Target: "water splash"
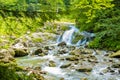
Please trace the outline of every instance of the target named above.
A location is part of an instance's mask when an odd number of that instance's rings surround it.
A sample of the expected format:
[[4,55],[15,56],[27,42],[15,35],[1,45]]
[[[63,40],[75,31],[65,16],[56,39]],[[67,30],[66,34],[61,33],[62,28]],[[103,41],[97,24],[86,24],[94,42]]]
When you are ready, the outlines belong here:
[[[59,36],[57,40],[57,44],[61,43],[59,42],[64,42],[68,45],[82,46],[86,45],[86,43],[87,45],[89,41],[92,40],[93,37],[95,37],[95,34],[94,33],[90,33],[85,31],[81,32],[79,32],[79,28],[78,30],[75,26],[71,25],[69,27],[70,29],[65,31],[62,35]],[[83,36],[84,38],[80,40],[77,40],[79,41],[75,44],[72,43],[72,41],[73,41],[75,37],[75,33],[76,33]]]

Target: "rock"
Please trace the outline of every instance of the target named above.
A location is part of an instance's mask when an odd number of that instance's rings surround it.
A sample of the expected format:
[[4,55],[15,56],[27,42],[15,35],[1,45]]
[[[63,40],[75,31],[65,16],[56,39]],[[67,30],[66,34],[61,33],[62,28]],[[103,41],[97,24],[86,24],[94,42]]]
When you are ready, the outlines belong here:
[[43,53],[39,53],[41,54],[38,54],[38,56],[45,56],[47,54]]
[[12,56],[10,51],[6,49],[1,49],[0,52],[0,62],[8,63],[9,62],[14,61],[14,60],[13,56]]
[[8,48],[9,53],[14,57],[15,55],[15,51],[14,50],[10,48],[9,50]]
[[35,50],[34,54],[37,55],[43,52],[44,51],[40,48],[36,50]]
[[68,44],[67,48],[71,51],[71,50],[75,50],[76,46],[70,46],[72,45],[69,46]]
[[73,55],[80,55],[81,51],[80,49],[76,49],[72,51],[68,54]]
[[60,78],[60,80],[66,80],[64,78]]
[[89,80],[86,78],[82,78],[79,80]]
[[33,69],[35,70],[41,70],[41,68],[42,67],[38,66]]
[[23,48],[19,49],[21,48],[17,49],[18,48],[14,49],[15,53],[15,57],[20,57],[28,55],[28,53],[26,49],[21,49]]
[[56,67],[56,65],[54,61],[49,61],[49,67]]
[[80,72],[91,72],[92,70],[92,68],[88,67],[87,67],[83,66],[85,67],[80,67],[77,69],[76,70]]
[[109,55],[109,57],[114,58],[120,58],[120,50],[114,53]]
[[72,51],[68,54],[77,56],[81,55],[80,52],[80,50],[78,49],[76,49]]
[[101,71],[104,73],[106,73],[110,71],[106,68]]
[[93,54],[93,50],[91,49],[83,48],[85,49],[81,49],[81,54]]
[[72,65],[70,64],[72,63],[65,63],[67,64],[63,64],[60,68],[66,68]]
[[65,48],[63,49],[58,50],[58,54],[64,54],[68,52],[69,51]]
[[21,39],[17,39],[12,45],[12,48],[23,48],[27,47],[27,45],[25,41],[22,40],[24,39],[19,38]]
[[68,56],[66,59],[66,60],[73,61],[79,60],[79,58],[75,56]]
[[43,48],[46,50],[51,50],[55,48],[54,46],[48,46],[48,45]]
[[57,45],[62,47],[67,45],[66,44],[65,42],[64,42],[62,42]]
[[110,67],[115,68],[120,68],[120,63],[115,63]]

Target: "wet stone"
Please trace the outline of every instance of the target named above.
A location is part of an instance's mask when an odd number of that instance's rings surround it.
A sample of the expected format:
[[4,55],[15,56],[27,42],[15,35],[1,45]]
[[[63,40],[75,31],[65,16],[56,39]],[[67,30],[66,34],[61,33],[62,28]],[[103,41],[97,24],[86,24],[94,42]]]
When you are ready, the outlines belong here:
[[65,63],[67,64],[63,64],[60,68],[66,68],[72,65],[70,64],[72,63]]
[[66,60],[73,61],[79,60],[79,58],[75,56],[69,56],[71,57],[67,57]]
[[34,53],[36,55],[37,55],[43,52],[41,48],[37,49]]
[[55,62],[51,60],[50,62],[49,60],[49,67],[56,67],[56,66]]
[[120,68],[120,63],[115,63],[117,64],[114,64],[110,67],[115,68]]
[[106,73],[110,71],[107,69],[102,70],[103,73]]
[[63,78],[59,79],[62,80],[66,80]]
[[87,67],[89,68],[85,67],[81,67],[75,70],[78,70],[76,71],[83,72],[91,72],[92,70],[92,68]]
[[43,53],[39,53],[41,54],[38,54],[38,56],[45,56],[47,54]]
[[27,53],[26,49],[14,49],[15,53],[15,57],[20,57],[28,55],[28,51]]
[[109,53],[109,57],[114,58],[120,58],[120,50],[114,53],[110,54]]
[[79,80],[89,80],[86,78],[82,78]]
[[58,54],[64,54],[68,52],[67,49],[60,49],[62,50],[58,50]]
[[45,46],[44,49],[46,50],[50,50],[54,49],[54,46]]
[[6,56],[0,55],[0,59],[2,59]]
[[63,47],[61,46],[66,46],[66,43],[64,42],[62,42],[57,45],[60,46]]

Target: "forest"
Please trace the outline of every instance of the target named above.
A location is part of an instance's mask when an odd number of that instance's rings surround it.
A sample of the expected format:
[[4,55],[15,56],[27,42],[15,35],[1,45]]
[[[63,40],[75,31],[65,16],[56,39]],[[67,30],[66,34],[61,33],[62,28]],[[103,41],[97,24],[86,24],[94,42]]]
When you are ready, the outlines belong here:
[[[30,36],[32,39],[32,42],[42,45],[43,46],[47,44],[42,44],[46,41],[51,39],[51,34],[59,35],[63,34],[64,31],[67,30],[66,25],[61,25],[64,24],[60,22],[67,22],[74,23],[75,26],[80,32],[85,31],[96,34],[95,35],[95,36],[89,43],[86,47],[88,49],[98,50],[104,50],[108,52],[113,52],[107,56],[112,57],[120,57],[120,5],[120,1],[118,0],[0,0],[0,80],[47,80],[40,76],[33,70],[33,74],[30,77],[25,74],[28,73],[24,71],[22,66],[22,68],[17,65],[15,57],[20,55],[29,55],[29,51],[27,54],[23,54],[21,53],[25,51],[20,52],[15,49],[12,49],[17,51],[12,51],[11,53],[11,46],[15,45],[16,43],[20,42],[20,38],[26,35]],[[41,32],[41,35],[46,32],[46,36],[44,34],[43,36],[39,38],[33,39],[36,36],[32,36],[33,33],[38,33],[36,32]],[[25,45],[27,45],[27,52],[28,50],[28,46],[26,38],[22,38],[23,42],[25,42]],[[33,54],[43,53],[39,55],[43,55],[44,51],[40,52],[42,50],[40,49]],[[56,78],[58,79],[50,79],[53,80],[70,80],[72,79],[67,79],[59,78],[61,79]],[[51,46],[47,47],[45,46],[45,49],[51,50]],[[74,50],[70,52],[72,55],[73,51],[75,55],[77,55],[75,50]],[[81,80],[95,80],[87,78],[89,79],[84,78],[86,79],[79,79]],[[58,26],[59,24],[60,26],[60,33],[59,30],[57,32]],[[105,79],[106,80],[118,80],[116,79]],[[61,43],[60,46],[65,45],[65,43]],[[76,36],[80,39],[82,37],[80,36]],[[51,62],[52,66],[54,65],[54,62]],[[64,50],[61,54],[65,53],[65,51]],[[72,57],[73,59],[70,61],[74,61],[74,58]],[[45,39],[42,39],[42,37],[45,37]],[[13,55],[7,55],[9,53]],[[79,53],[79,50],[76,51]],[[104,79],[100,79],[100,80],[104,80]],[[76,37],[75,39],[77,40],[78,41]],[[21,74],[18,73],[21,72]],[[59,43],[58,46],[59,48]],[[39,47],[38,45],[37,48]],[[28,72],[29,74],[29,69]],[[15,72],[18,71],[17,73]]]

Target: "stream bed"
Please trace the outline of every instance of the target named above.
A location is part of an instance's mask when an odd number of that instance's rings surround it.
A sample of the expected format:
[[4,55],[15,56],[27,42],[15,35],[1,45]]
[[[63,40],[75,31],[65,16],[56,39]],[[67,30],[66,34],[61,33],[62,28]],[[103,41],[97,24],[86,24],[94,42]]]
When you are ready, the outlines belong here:
[[[74,38],[74,33],[79,31],[78,30],[78,29],[73,26],[71,28],[71,25],[69,30],[68,30],[58,37],[56,43],[47,45],[43,45],[41,49],[41,47],[39,48],[43,51],[42,52],[36,55],[29,55],[24,57],[20,57],[16,58],[17,64],[20,66],[25,67],[29,67],[33,68],[36,67],[40,67],[42,72],[43,71],[47,73],[45,74],[41,74],[44,76],[45,80],[120,80],[120,59],[110,58],[107,56],[111,53],[110,51],[98,50],[84,48],[94,35],[95,36],[93,33],[89,33],[85,32],[79,33],[82,35],[84,35],[84,38],[80,40],[73,44],[72,41]],[[34,49],[37,49],[38,47],[32,49],[32,46],[30,49],[34,51]]]

